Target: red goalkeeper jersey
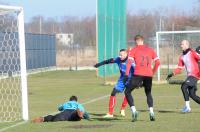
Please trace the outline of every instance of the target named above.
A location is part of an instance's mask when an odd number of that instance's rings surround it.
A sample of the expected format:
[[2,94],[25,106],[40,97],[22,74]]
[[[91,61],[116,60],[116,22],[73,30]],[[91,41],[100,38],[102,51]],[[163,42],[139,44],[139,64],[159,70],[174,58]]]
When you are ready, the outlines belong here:
[[[136,75],[152,77],[155,72],[157,71],[158,67],[160,64],[159,58],[157,56],[154,50],[146,45],[138,45],[131,49],[130,53],[129,51],[129,55],[128,59],[129,59],[127,64],[126,75],[128,75],[132,61],[136,62],[135,63],[135,68],[134,75]],[[155,61],[155,64],[152,70],[152,62]]]
[[178,66],[178,68],[177,68],[173,71],[174,75],[175,75],[181,72],[184,67],[185,67],[187,72],[187,76],[192,76],[198,78],[196,79],[200,79],[200,71],[199,67],[198,62],[200,59],[200,55],[195,52],[195,51],[191,49],[190,48],[186,54],[182,54],[179,59]]

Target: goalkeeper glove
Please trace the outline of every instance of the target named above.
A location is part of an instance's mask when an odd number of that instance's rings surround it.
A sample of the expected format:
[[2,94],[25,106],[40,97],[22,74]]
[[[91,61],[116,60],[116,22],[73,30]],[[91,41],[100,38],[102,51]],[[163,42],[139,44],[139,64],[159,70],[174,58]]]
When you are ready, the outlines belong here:
[[95,68],[99,68],[97,67],[101,66],[100,63],[96,63],[94,66]]
[[125,84],[126,83],[128,79],[128,75],[125,75],[123,79],[123,83]]
[[200,53],[200,46],[199,46],[196,48],[196,51],[199,55]]
[[84,119],[89,120],[90,119],[89,114],[89,113],[85,111],[83,117]]
[[173,75],[173,73],[172,73],[168,74],[168,75],[166,79],[168,81]]

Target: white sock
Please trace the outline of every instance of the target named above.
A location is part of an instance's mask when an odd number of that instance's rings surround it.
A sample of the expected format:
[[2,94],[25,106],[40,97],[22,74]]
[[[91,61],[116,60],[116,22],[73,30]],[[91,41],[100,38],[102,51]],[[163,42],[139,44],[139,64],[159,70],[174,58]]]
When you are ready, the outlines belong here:
[[135,106],[131,106],[131,109],[132,113],[136,112],[136,110]]
[[185,101],[185,106],[188,108],[190,108],[190,101]]
[[153,111],[153,107],[149,107],[150,114],[151,113],[155,113]]

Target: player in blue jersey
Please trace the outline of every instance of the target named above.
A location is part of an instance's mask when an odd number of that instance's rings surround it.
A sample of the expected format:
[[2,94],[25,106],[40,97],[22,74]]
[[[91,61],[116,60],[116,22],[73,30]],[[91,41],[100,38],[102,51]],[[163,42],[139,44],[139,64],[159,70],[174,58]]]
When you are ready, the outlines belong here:
[[[117,83],[115,85],[111,93],[111,95],[109,99],[109,112],[103,117],[108,118],[112,118],[113,116],[114,107],[116,103],[116,94],[118,93],[122,93],[124,91],[125,87],[124,83],[123,82],[124,77],[126,70],[126,66],[128,55],[127,50],[125,49],[121,49],[119,53],[119,57],[115,58],[112,58],[101,62],[94,65],[94,67],[98,68],[99,67],[106,64],[111,64],[116,63],[118,65],[120,73],[120,76]],[[127,101],[125,96],[124,95],[123,100],[121,107],[120,114],[123,116],[125,116],[125,108],[127,104]],[[133,62],[131,68],[130,73],[133,73],[134,69],[134,64]],[[131,75],[132,74],[129,74],[129,79]]]
[[44,117],[41,117],[33,119],[32,122],[48,122],[65,121],[80,121],[82,119],[89,119],[89,115],[85,110],[82,104],[81,104],[77,102],[78,100],[76,96],[71,96],[68,102],[66,102],[58,107],[58,110],[61,112],[55,115],[48,115]]

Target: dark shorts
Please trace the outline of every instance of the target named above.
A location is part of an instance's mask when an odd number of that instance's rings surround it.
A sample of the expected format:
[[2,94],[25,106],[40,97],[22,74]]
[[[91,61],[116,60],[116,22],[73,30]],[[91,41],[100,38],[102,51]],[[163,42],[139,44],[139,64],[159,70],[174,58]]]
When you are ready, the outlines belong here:
[[184,82],[182,83],[184,83],[190,87],[194,87],[196,91],[197,89],[197,83],[198,79],[192,76],[188,76]]
[[124,78],[124,76],[123,76],[119,78],[117,83],[115,84],[114,89],[115,89],[119,92],[122,93],[123,92],[125,88],[128,83],[128,82],[130,79],[129,77],[128,81],[124,84],[123,80]]
[[143,76],[135,75],[133,76],[132,76],[128,83],[127,87],[131,89],[140,88],[138,87],[144,86],[144,88],[151,89],[152,85],[152,77]]
[[44,122],[48,122],[63,121],[80,121],[81,119],[78,115],[77,111],[75,110],[65,110],[55,115],[49,115],[44,117]]

